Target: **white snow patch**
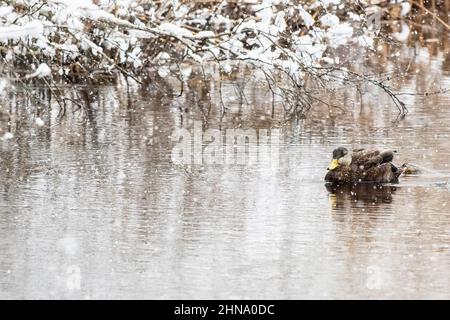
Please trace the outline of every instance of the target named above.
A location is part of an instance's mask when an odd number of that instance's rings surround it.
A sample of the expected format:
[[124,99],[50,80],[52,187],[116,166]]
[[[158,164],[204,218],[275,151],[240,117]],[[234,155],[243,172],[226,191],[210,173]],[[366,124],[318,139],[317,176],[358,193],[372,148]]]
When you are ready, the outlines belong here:
[[41,78],[52,75],[51,74],[51,70],[47,64],[45,63],[41,63],[35,71],[35,72],[30,75],[27,76],[27,78],[31,78],[36,77]]
[[341,0],[320,0],[320,1],[323,5],[325,7],[329,6],[331,4],[336,5],[340,4]]
[[54,44],[54,45],[56,48],[61,50],[63,54],[63,58],[64,60],[69,59],[73,59],[79,56],[79,52],[78,47],[74,44],[67,42],[66,43],[60,44]]
[[372,48],[374,43],[374,42],[373,38],[364,35],[357,37],[357,42],[360,46]]
[[402,2],[401,5],[401,16],[405,16],[410,12],[411,8],[411,4],[408,2]]
[[162,51],[164,52],[160,52],[157,57],[156,59],[159,60],[163,61],[168,60],[170,60],[170,55],[166,52]]
[[2,137],[1,139],[4,141],[9,140],[15,137],[14,136],[11,132],[6,132]]
[[339,19],[336,15],[328,13],[327,13],[318,20],[325,26],[327,26],[331,27],[339,24]]
[[330,41],[330,46],[335,48],[340,45],[347,43],[348,39],[352,38],[353,32],[353,28],[347,23],[341,23],[332,27],[328,30],[328,34]]
[[194,38],[199,39],[210,38],[215,36],[215,33],[211,31],[201,31],[197,33],[194,37]]
[[174,9],[174,13],[176,18],[180,18],[186,15],[190,10],[190,8],[189,7],[185,5],[182,5],[176,9]]
[[323,61],[329,64],[334,64],[335,60],[331,58],[327,57],[322,57],[322,61]]
[[404,41],[408,40],[410,33],[410,29],[406,23],[402,22],[401,31],[402,32],[397,32],[392,34],[393,37],[397,40],[401,42],[406,42]]
[[300,55],[301,60],[303,60],[306,65],[312,65],[316,59],[317,60],[321,58],[326,49],[326,45],[318,43],[315,43],[310,35],[306,35],[299,37],[294,37],[294,47],[296,48],[296,52]]
[[256,26],[257,25],[255,20],[251,19],[247,21],[246,21],[239,25],[237,29],[236,30],[237,33],[247,30],[247,29],[252,30],[257,29]]
[[15,25],[5,26],[0,26],[0,41],[4,42],[10,40],[15,40],[19,39],[23,37],[29,37],[33,38],[37,37],[43,33],[43,23],[37,20],[34,20],[22,26]]
[[264,3],[263,1],[263,4],[255,6],[256,14],[261,20],[261,24],[266,25],[270,25],[271,23],[272,18],[273,14],[273,11],[270,3]]
[[140,47],[135,47],[132,51],[132,52],[128,54],[128,56],[127,61],[132,63],[134,67],[135,68],[139,68],[143,66],[141,59],[140,61],[140,57],[142,53],[142,51]]
[[35,120],[36,125],[40,127],[44,126],[45,124],[45,122],[39,117],[38,116]]
[[347,14],[350,20],[357,21],[361,21],[362,19],[363,18],[359,15],[352,12],[348,12]]
[[162,23],[158,28],[159,30],[170,34],[177,37],[193,37],[193,36],[192,32],[186,29],[172,23]]
[[222,46],[223,48],[227,48],[231,52],[235,54],[239,54],[244,46],[244,45],[241,41],[234,39],[229,39],[229,40],[223,43]]
[[299,7],[299,11],[300,15],[304,22],[307,27],[313,26],[312,25],[316,22],[315,21],[311,15],[305,10],[301,7]]
[[231,73],[232,69],[232,68],[229,64],[226,64],[222,65],[222,70],[226,73]]
[[158,69],[158,73],[161,78],[163,78],[167,77],[170,73],[170,69],[166,66],[162,66]]
[[3,93],[6,88],[8,84],[7,80],[0,78],[0,96]]
[[6,17],[12,13],[13,11],[13,7],[11,6],[2,6],[4,7],[0,7],[0,17]]
[[5,56],[5,60],[9,62],[13,60],[14,56],[14,54],[13,50],[9,49],[6,54]]
[[278,30],[278,32],[284,32],[287,26],[287,24],[284,18],[285,17],[285,13],[282,11],[281,11],[277,13],[275,20],[275,26],[277,26]]
[[187,64],[182,64],[180,67],[181,76],[183,80],[187,80],[190,76],[192,72],[192,66]]

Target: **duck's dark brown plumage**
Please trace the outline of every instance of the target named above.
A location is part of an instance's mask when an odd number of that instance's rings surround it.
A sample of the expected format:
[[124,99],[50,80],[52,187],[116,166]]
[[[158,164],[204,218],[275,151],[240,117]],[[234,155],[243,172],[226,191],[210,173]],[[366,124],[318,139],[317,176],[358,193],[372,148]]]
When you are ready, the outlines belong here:
[[330,182],[350,183],[365,182],[388,183],[397,182],[402,172],[402,168],[398,168],[391,162],[394,157],[394,151],[389,150],[380,152],[379,150],[366,150],[362,149],[354,150],[350,153],[343,147],[336,149],[333,153],[333,161],[335,165],[328,171],[325,177],[325,181]]

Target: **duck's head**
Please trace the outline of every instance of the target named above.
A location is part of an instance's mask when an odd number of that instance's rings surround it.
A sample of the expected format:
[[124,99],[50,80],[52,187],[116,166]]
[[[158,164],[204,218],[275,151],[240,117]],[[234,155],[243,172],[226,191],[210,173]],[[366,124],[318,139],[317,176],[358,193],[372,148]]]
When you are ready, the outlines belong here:
[[[333,170],[340,166],[342,164],[349,164],[348,158],[351,156],[346,148],[342,147],[339,147],[333,150],[333,157],[331,162],[327,170]],[[350,162],[351,160],[351,158],[350,158]]]

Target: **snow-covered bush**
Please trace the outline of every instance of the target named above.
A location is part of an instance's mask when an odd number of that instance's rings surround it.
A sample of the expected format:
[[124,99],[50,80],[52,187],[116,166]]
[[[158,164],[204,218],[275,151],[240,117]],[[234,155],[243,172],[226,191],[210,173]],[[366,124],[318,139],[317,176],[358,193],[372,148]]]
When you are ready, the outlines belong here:
[[[312,79],[320,83],[368,81],[378,86],[377,80],[351,71],[347,68],[350,59],[343,61],[336,53],[341,46],[357,46],[373,51],[380,25],[368,23],[367,11],[374,15],[382,10],[369,1],[322,0],[288,1],[284,0],[208,1],[79,0],[7,0],[0,3],[0,58],[3,66],[0,71],[23,80],[37,77],[44,80],[53,74],[52,81],[93,82],[106,79],[117,71],[140,83],[149,70],[156,69],[160,77],[165,77],[175,69],[170,67],[184,63],[200,66],[213,62],[219,64],[223,73],[231,73],[235,63],[251,65],[276,95],[281,95],[289,110],[303,110],[311,105],[314,97],[305,84],[306,79]],[[407,14],[408,8],[402,5],[402,15]],[[178,74],[180,79],[186,78],[186,74]],[[394,100],[402,111],[401,102]]]

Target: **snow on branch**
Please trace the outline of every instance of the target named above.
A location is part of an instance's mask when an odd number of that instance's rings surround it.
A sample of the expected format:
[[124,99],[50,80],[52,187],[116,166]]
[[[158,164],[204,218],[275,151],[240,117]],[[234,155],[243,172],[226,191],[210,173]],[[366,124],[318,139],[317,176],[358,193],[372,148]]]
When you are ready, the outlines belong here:
[[[167,74],[171,64],[185,62],[201,67],[204,63],[213,62],[221,64],[221,71],[230,72],[232,62],[246,63],[261,71],[269,85],[277,93],[292,98],[294,104],[305,103],[296,98],[300,91],[307,97],[311,96],[305,85],[306,79],[314,78],[320,81],[335,81],[329,73],[345,73],[342,62],[335,54],[339,46],[364,44],[365,49],[372,50],[379,31],[365,23],[368,21],[362,0],[357,5],[352,1],[335,0],[305,1],[266,0],[256,1],[205,1],[81,0],[9,0],[0,5],[0,57],[7,66],[4,70],[14,71],[18,65],[35,65],[36,71],[26,78],[46,77],[50,74],[65,81],[95,82],[98,77],[110,75],[115,70],[140,82],[145,70],[156,66],[162,68],[160,74]],[[284,82],[277,81],[276,72],[284,76]],[[371,5],[370,10],[377,10]]]

